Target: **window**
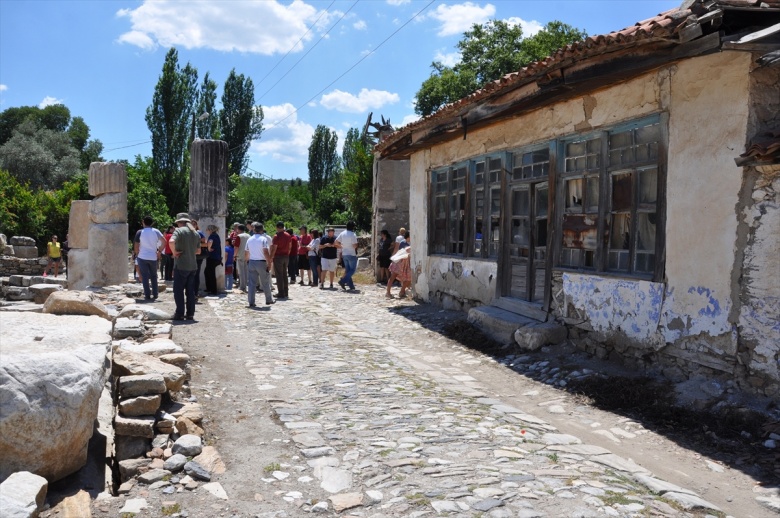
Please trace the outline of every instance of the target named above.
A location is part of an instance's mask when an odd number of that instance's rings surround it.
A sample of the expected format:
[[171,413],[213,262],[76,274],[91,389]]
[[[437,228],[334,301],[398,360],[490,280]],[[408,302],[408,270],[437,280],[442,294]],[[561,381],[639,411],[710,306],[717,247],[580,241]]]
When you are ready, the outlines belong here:
[[449,169],[434,171],[431,178],[432,206],[430,252],[436,254],[448,254],[463,255],[466,237],[467,211],[466,194],[468,169],[465,164]]
[[655,253],[658,230],[657,226],[659,173],[658,160],[661,141],[661,126],[658,116],[623,127],[562,141],[558,147],[563,157],[559,182],[561,210],[558,265],[563,267],[641,275],[652,275],[656,272]]

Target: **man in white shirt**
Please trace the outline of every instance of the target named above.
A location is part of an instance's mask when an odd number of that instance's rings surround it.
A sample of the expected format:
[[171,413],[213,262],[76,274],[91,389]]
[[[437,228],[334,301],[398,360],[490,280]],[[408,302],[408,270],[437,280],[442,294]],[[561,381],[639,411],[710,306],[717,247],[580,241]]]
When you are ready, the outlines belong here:
[[354,221],[349,221],[346,226],[346,230],[341,233],[336,239],[336,246],[340,249],[345,270],[345,274],[338,282],[342,289],[347,290],[347,285],[351,291],[355,289],[354,283],[352,277],[355,272],[357,265],[357,251],[358,243],[356,234],[354,233],[355,225]]
[[246,245],[251,236],[247,231],[248,229],[243,225],[239,225],[238,229],[240,233],[238,235],[240,243],[238,248],[235,252],[235,256],[237,259],[237,265],[239,269],[239,287],[242,292],[246,292],[248,283],[248,277],[245,273],[247,270],[247,262],[245,258]]
[[161,232],[157,229],[152,227],[154,222],[150,215],[143,218],[143,228],[137,232],[134,241],[134,249],[137,259],[144,289],[145,300],[149,301],[158,299],[158,288],[157,275],[158,261],[161,251],[165,246],[165,239]]
[[271,263],[270,250],[271,244],[264,232],[264,226],[257,222],[253,223],[254,233],[246,242],[246,249],[244,253],[244,258],[247,264],[246,270],[248,279],[248,306],[251,308],[256,307],[255,300],[255,295],[259,284],[265,295],[265,304],[268,305],[275,303],[272,298],[270,267]]

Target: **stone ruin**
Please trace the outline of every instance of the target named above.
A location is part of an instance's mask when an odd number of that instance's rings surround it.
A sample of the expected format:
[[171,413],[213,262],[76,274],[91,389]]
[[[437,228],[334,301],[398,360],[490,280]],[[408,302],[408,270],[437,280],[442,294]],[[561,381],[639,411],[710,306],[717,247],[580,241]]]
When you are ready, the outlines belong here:
[[99,287],[126,283],[128,276],[127,174],[123,164],[94,162],[89,167],[89,194],[95,197],[92,201],[79,200],[72,202],[69,223],[69,289],[84,289],[88,286]]
[[34,239],[30,237],[20,236],[12,236],[9,240],[4,234],[0,234],[0,275],[42,275],[48,261],[46,257],[39,257],[38,250]]
[[[225,243],[226,220],[227,212],[228,174],[228,158],[229,152],[228,145],[225,141],[196,139],[191,145],[191,165],[189,199],[189,216],[198,221],[199,229],[208,235],[206,229],[209,225],[215,225],[224,250]],[[218,266],[216,270],[216,279],[218,291],[224,293],[224,266]],[[200,288],[205,287],[205,280],[202,267],[200,274]]]

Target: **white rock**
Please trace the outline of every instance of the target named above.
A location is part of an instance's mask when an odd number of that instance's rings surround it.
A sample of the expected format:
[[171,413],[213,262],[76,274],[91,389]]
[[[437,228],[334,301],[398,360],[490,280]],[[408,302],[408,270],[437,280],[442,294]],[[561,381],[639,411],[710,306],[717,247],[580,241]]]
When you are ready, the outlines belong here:
[[44,503],[48,487],[48,483],[45,478],[26,471],[12,473],[0,486],[0,514],[5,518],[28,518],[37,517]]
[[228,500],[228,496],[223,488],[220,483],[216,482],[212,482],[204,484],[200,487],[216,497],[224,500]]
[[383,500],[383,492],[376,490],[369,490],[365,492],[364,504],[369,506],[377,504]]
[[202,441],[200,437],[191,434],[187,434],[180,437],[173,443],[172,452],[175,454],[179,453],[185,456],[198,456],[202,451]]
[[[132,318],[140,316],[145,320],[172,320],[172,315],[161,308],[150,305],[133,304],[129,304],[122,309],[118,316],[121,317]],[[181,350],[176,351],[170,351],[173,352],[181,352]]]
[[352,477],[351,473],[345,470],[329,466],[324,466],[321,470],[322,480],[320,487],[331,493],[338,493],[352,486]]
[[773,449],[777,447],[777,442],[773,439],[768,439],[763,443],[764,447],[771,449]]
[[106,308],[94,294],[89,292],[73,291],[63,291],[50,294],[44,305],[43,312],[59,315],[96,315],[109,320],[111,319]]
[[138,498],[134,499],[128,499],[125,503],[123,507],[119,510],[119,514],[121,517],[124,513],[133,514],[139,514],[142,510],[148,506],[146,499],[142,498]]
[[[110,322],[95,316],[60,316],[32,313],[0,313],[0,329],[5,330],[0,345],[0,398],[2,405],[0,421],[0,478],[4,478],[16,471],[32,471],[53,482],[81,468],[86,463],[88,442],[93,432],[93,424],[98,414],[98,404],[106,376],[106,356],[110,348]],[[9,333],[8,329],[19,329],[25,332]]]
[[[126,339],[119,341],[119,348],[133,352],[151,355],[158,357],[169,354],[176,354],[183,353],[183,349],[171,340],[167,339],[157,338],[159,339],[147,340],[141,343]],[[171,364],[171,362],[165,362]]]

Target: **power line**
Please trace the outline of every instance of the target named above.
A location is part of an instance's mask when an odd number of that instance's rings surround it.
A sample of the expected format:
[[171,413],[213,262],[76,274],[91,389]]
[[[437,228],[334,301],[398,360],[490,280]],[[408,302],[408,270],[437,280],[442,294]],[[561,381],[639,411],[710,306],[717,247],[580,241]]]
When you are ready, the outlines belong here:
[[321,12],[320,16],[315,21],[299,39],[285,54],[266,74],[257,84],[258,87],[284,60],[292,51],[305,37],[317,24],[320,19],[326,14],[335,2],[337,0],[333,0],[329,6],[325,10]]
[[372,50],[364,55],[344,72],[308,100],[296,108],[283,118],[275,122],[264,130],[268,130],[277,126],[289,118],[320,95],[326,90],[332,86],[356,67],[363,61],[374,53],[401,30],[415,19],[437,0],[431,0],[421,10],[416,13],[408,20],[387,37]]
[[340,18],[321,36],[319,40],[306,51],[278,80],[259,97],[258,102],[267,94],[299,64],[340,22],[355,6],[359,0],[355,0],[355,1],[346,12],[344,12]]
[[151,140],[148,140],[134,144],[108,149],[103,150],[103,152],[108,152],[123,149],[140,146],[141,145],[146,144],[151,142]]

